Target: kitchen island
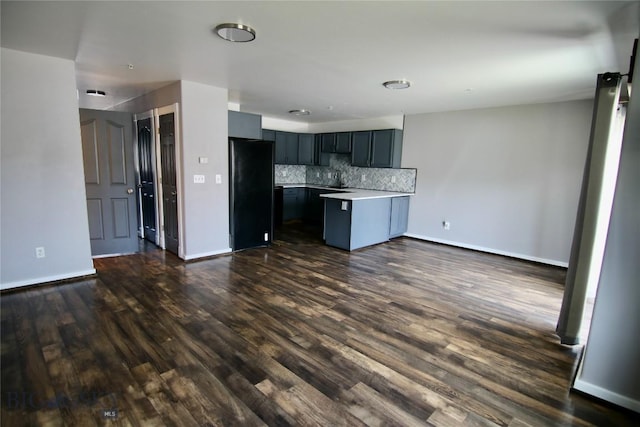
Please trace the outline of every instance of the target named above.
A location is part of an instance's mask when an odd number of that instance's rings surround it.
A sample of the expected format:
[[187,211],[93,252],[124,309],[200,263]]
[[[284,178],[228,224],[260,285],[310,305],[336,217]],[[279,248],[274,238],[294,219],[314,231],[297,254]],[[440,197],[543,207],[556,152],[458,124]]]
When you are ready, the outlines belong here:
[[409,198],[410,194],[384,191],[354,189],[348,188],[339,193],[321,194],[321,198],[325,199],[324,210],[324,238],[326,244],[349,251],[387,241],[391,238],[399,236],[406,232],[408,219]]

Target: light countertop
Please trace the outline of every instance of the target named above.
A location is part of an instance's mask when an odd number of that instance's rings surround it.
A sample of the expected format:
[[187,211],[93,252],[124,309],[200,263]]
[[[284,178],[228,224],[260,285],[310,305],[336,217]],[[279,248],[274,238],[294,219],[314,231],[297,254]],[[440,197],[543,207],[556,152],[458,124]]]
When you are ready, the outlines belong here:
[[293,188],[298,187],[319,189],[332,191],[334,193],[320,194],[320,197],[342,200],[359,200],[396,197],[411,196],[414,194],[412,193],[392,192],[388,191],[372,190],[353,188],[336,188],[310,184],[275,184],[278,186],[285,188]]

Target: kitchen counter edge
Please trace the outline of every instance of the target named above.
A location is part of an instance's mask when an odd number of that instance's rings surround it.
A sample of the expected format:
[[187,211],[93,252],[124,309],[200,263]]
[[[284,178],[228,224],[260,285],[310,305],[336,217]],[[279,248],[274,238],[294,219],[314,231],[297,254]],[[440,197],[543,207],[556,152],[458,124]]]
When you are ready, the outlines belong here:
[[[339,188],[308,184],[276,184],[276,187],[289,188],[294,188],[301,187],[332,191],[334,193],[320,194],[320,197],[325,198],[329,198],[341,200],[358,200],[382,198],[402,197],[407,196],[413,196],[414,193],[395,192],[378,190],[372,190],[353,188]],[[337,194],[336,191],[340,191]]]

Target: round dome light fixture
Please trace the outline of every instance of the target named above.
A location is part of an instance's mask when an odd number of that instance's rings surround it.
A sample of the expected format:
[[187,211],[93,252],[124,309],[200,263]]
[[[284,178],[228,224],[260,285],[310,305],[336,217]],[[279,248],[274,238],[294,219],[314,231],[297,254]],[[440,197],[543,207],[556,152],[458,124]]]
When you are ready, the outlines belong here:
[[296,109],[292,110],[289,110],[289,113],[298,116],[306,116],[311,114],[311,111],[304,109]]
[[107,96],[106,95],[106,92],[100,90],[92,89],[88,89],[87,91],[86,89],[86,94],[90,96],[103,97]]
[[408,88],[412,85],[411,84],[408,80],[402,79],[398,80],[392,80],[382,83],[383,86],[388,89],[404,89]]
[[235,42],[249,42],[255,39],[256,35],[255,30],[248,26],[242,24],[232,23],[224,23],[216,26],[213,31],[220,37],[228,41]]

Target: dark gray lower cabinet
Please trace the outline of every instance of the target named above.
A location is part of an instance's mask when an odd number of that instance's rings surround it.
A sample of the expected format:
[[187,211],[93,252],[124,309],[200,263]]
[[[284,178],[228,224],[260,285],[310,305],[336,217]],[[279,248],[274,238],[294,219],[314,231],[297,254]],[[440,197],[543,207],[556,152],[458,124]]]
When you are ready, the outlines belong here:
[[306,201],[306,188],[285,188],[283,191],[283,219],[284,221],[303,218]]
[[391,198],[377,198],[373,199],[355,200],[325,199],[325,227],[324,234],[326,244],[332,246],[351,251],[363,247],[387,241],[389,237],[389,218],[391,207]]
[[408,224],[409,200],[409,196],[402,197],[395,197],[391,199],[391,208],[389,232],[389,238],[397,237],[402,235],[407,232]]
[[332,246],[347,250],[352,250],[387,241],[391,238],[400,236],[406,232],[408,219],[409,196],[353,200],[344,200],[329,198],[325,199],[324,237],[326,244]]
[[324,199],[320,198],[320,194],[326,194],[330,192],[328,191],[319,189],[309,188],[307,190],[307,198],[306,202],[304,218],[308,221],[314,223],[321,223],[323,218]]
[[300,187],[286,188],[282,190],[282,218],[284,221],[296,219],[304,220],[306,222],[317,224],[322,224],[324,212],[324,199],[319,196],[323,194],[338,193],[339,191],[324,189]]

